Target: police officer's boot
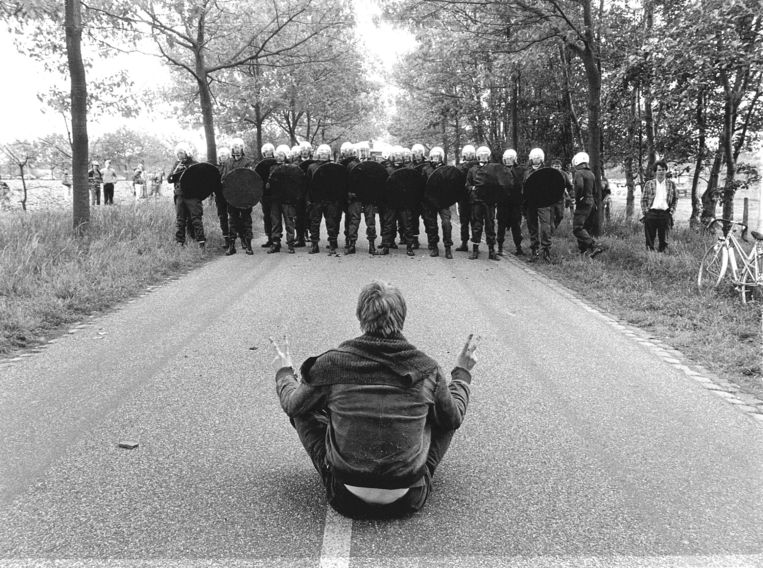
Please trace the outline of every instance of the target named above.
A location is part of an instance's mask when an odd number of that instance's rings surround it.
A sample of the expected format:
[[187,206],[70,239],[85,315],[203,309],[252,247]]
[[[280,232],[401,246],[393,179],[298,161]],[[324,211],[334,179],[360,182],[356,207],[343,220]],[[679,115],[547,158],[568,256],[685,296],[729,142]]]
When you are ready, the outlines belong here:
[[228,246],[225,252],[225,255],[228,256],[235,254],[236,254],[235,239],[226,239]]
[[295,253],[295,249],[293,241],[289,243],[287,243],[288,251],[289,254],[293,254]]
[[337,255],[338,242],[334,241],[330,241],[329,244],[329,255]]
[[299,235],[296,242],[294,246],[297,247],[304,247],[306,246],[306,242],[303,235]]
[[468,247],[466,242],[464,241],[462,241],[460,246],[455,249],[457,251],[465,252],[468,251]]
[[452,253],[451,248],[446,246],[445,249],[445,258],[448,259],[452,259],[453,257]]
[[472,259],[477,259],[479,255],[479,245],[475,244],[476,245],[473,245],[472,251],[469,256],[468,258],[474,260]]
[[261,248],[268,248],[272,246],[273,242],[269,237],[266,242],[261,245]]
[[409,256],[415,256],[414,247],[414,243],[410,243],[407,245],[407,249],[406,254]]
[[370,255],[372,255],[376,254],[376,252],[375,241],[369,239],[369,247],[368,251]]
[[253,250],[251,244],[251,239],[247,238],[244,243],[245,251],[247,255],[254,255]]
[[317,242],[313,242],[309,254],[314,254],[319,253],[319,246]]
[[346,254],[355,254],[356,252],[355,241],[351,241],[349,244],[349,246],[347,248]]
[[413,248],[415,249],[419,249],[420,247],[420,243],[418,237],[414,237]]
[[499,260],[497,255],[495,249],[494,245],[489,245],[489,259],[492,260]]
[[224,235],[224,243],[223,248],[227,255],[227,250],[229,249],[230,245],[230,238],[228,235]]
[[279,253],[281,248],[280,241],[278,241],[274,240],[270,248],[267,252],[268,254]]
[[439,248],[437,244],[435,244],[430,247],[430,257],[438,257],[439,255]]

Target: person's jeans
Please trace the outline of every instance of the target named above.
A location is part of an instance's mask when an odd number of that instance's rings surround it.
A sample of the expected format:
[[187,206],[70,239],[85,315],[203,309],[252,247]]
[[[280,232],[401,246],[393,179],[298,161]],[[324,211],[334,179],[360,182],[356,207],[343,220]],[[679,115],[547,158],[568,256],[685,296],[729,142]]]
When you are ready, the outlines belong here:
[[666,210],[661,210],[651,209],[647,211],[644,219],[644,223],[646,246],[647,250],[654,250],[655,235],[659,240],[658,251],[663,252],[667,249],[668,245],[667,239],[669,231],[671,219],[670,213]]
[[419,482],[415,483],[403,497],[389,504],[381,505],[367,503],[347,490],[343,483],[335,478],[326,457],[326,434],[330,418],[323,412],[312,412],[293,418],[291,422],[297,432],[301,442],[310,457],[315,468],[320,475],[325,488],[329,504],[339,513],[352,518],[388,518],[405,516],[419,511],[424,505],[430,493],[435,470],[447,451],[455,431],[432,428],[431,443],[427,457],[425,475]]

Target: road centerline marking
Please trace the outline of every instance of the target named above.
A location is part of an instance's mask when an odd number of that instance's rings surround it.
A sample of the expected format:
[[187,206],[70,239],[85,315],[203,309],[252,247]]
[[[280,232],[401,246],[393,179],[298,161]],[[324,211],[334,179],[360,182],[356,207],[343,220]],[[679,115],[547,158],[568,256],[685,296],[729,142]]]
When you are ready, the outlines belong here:
[[320,568],[349,568],[352,530],[352,520],[341,515],[335,511],[331,506],[327,506],[327,510],[324,530],[320,561]]

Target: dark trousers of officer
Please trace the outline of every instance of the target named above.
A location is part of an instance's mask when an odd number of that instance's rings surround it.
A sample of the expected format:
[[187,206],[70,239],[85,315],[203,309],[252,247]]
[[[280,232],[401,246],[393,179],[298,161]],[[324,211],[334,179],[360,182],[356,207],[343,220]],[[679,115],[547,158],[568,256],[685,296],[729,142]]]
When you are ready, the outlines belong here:
[[279,244],[282,238],[285,225],[286,241],[287,245],[293,246],[295,242],[297,210],[295,204],[282,203],[272,198],[269,205],[270,221],[271,230],[270,237],[274,244]]
[[186,239],[186,229],[189,223],[192,226],[193,232],[190,236],[199,242],[205,242],[203,222],[203,208],[201,199],[191,198],[187,198],[177,194],[174,196],[176,211],[176,241],[179,243],[185,243]]
[[362,205],[364,219],[366,226],[366,235],[368,240],[372,242],[376,240],[377,236],[376,219],[377,213],[380,217],[380,224],[381,222],[381,214],[377,205],[368,203]]
[[354,245],[357,241],[362,209],[363,209],[361,201],[357,199],[351,199],[347,204],[345,211],[345,234],[346,244],[350,244]]
[[594,198],[587,198],[576,204],[575,211],[573,215],[573,235],[577,238],[579,251],[583,252],[592,248],[597,244],[588,231],[591,224],[592,218],[595,212],[594,202]]
[[244,208],[239,208],[228,205],[229,237],[233,243],[238,236],[244,245],[251,243],[252,237],[252,207]]
[[385,206],[380,209],[380,215],[382,239],[382,247],[390,247],[394,243],[397,232],[398,219],[402,224],[403,241],[407,244],[413,244],[413,238],[410,227],[410,223],[411,213],[409,209],[398,209],[391,207]]
[[328,235],[328,241],[331,246],[336,247],[339,233],[340,223],[341,207],[339,203],[331,201],[317,201],[310,204],[310,239],[312,243],[317,244],[320,239],[320,227],[322,218],[325,218],[326,227]]
[[564,199],[562,199],[555,203],[550,206],[551,212],[551,216],[552,230],[556,230],[563,220],[564,218],[564,214],[565,204]]
[[311,218],[310,209],[305,200],[300,200],[295,204],[296,210],[296,227],[297,239],[304,239],[311,227]]
[[263,218],[263,226],[264,232],[268,240],[271,240],[272,228],[271,212],[271,208],[272,198],[263,196],[261,203],[261,207]]
[[443,243],[445,247],[452,247],[453,243],[452,238],[452,234],[451,213],[450,208],[437,209],[426,204],[423,208],[423,216],[429,247],[434,248],[439,243],[438,218],[438,214],[442,225]]
[[470,204],[471,216],[470,221],[472,226],[471,239],[473,244],[477,245],[481,242],[483,226],[488,246],[494,246],[496,241],[495,222],[496,208],[495,204],[486,203],[481,201],[474,201]]
[[521,205],[519,204],[507,202],[501,202],[497,204],[497,241],[499,246],[503,246],[507,229],[511,231],[511,235],[515,246],[518,250],[521,246],[522,239],[521,222],[522,218]]
[[412,242],[418,242],[418,238],[420,233],[420,224],[423,213],[422,206],[418,206],[408,211],[408,220],[406,221],[402,210],[399,210],[397,222],[399,237],[401,243],[408,244],[405,235],[405,231],[404,227],[407,222],[411,234]]
[[114,183],[105,183],[103,187],[104,204],[113,204],[114,190]]
[[[235,240],[235,235],[231,236],[230,227],[228,218],[229,216],[228,204],[223,196],[221,191],[214,193],[214,199],[221,232],[226,242],[229,240]],[[250,233],[251,231],[251,223],[250,225]]]
[[469,201],[458,201],[458,211],[460,227],[460,235],[462,243],[468,243],[470,236],[471,208]]
[[537,251],[539,247],[546,251],[550,251],[551,243],[551,212],[550,207],[540,207],[528,206],[526,216],[528,230],[530,234],[531,246],[532,251]]
[[655,237],[659,238],[658,252],[664,252],[668,246],[667,238],[669,233],[671,217],[667,210],[649,209],[644,217],[644,225],[647,250],[654,250]]

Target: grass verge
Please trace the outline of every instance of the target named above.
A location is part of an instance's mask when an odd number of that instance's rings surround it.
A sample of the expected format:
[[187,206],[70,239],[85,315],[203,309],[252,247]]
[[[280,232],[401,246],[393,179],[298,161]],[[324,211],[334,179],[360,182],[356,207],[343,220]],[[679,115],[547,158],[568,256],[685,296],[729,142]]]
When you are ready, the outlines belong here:
[[557,280],[603,310],[623,321],[645,330],[654,337],[679,350],[692,360],[739,387],[743,391],[763,400],[763,338],[761,334],[762,313],[760,303],[742,304],[740,294],[730,286],[705,293],[698,292],[696,281],[700,259],[715,237],[677,226],[669,236],[670,249],[667,254],[648,252],[644,245],[643,224],[617,217],[607,226],[599,240],[609,248],[594,260],[579,255],[569,221],[565,220],[554,234],[551,263],[534,263],[534,269]]
[[[0,214],[0,355],[7,355],[16,349],[36,346],[61,331],[64,325],[79,321],[90,314],[103,311],[143,291],[149,286],[166,280],[203,263],[211,254],[204,255],[196,246],[179,247],[173,242],[175,215],[170,202],[151,202],[135,205],[91,208],[91,226],[86,237],[76,239],[71,233],[71,210],[44,210],[25,213],[16,211]],[[213,227],[218,219],[211,217],[205,220],[205,227]],[[208,207],[205,215],[215,216]]]

